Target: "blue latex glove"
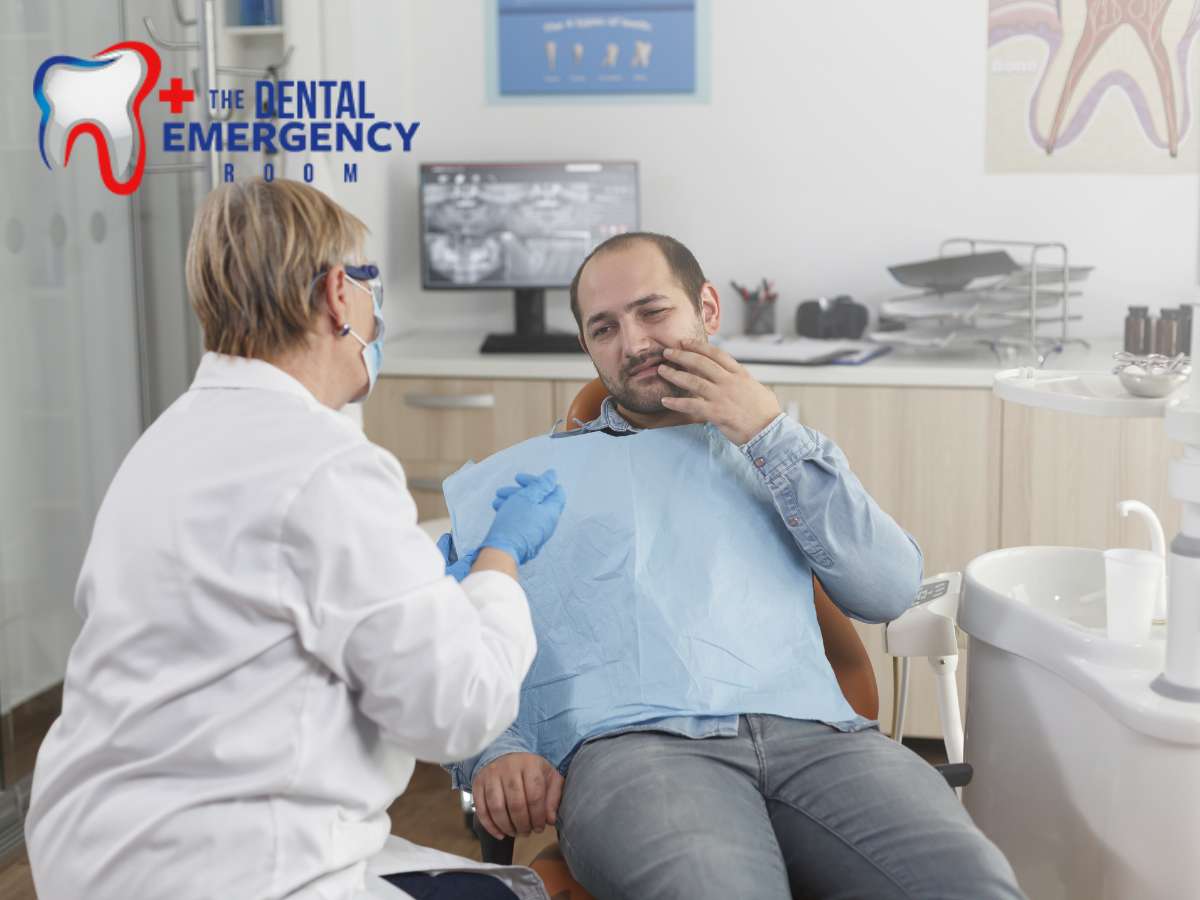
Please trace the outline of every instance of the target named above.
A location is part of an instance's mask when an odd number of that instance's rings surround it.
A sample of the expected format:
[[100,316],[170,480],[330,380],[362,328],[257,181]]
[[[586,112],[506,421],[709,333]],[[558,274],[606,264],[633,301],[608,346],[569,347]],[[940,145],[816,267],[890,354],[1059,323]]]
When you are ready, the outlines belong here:
[[504,501],[504,500],[522,488],[536,481],[540,477],[527,473],[519,473],[514,477],[518,484],[503,486],[497,490],[495,498],[492,503],[492,508],[497,511]]
[[446,574],[451,576],[460,582],[467,576],[478,554],[478,550],[470,552],[465,558],[459,558],[450,533],[445,533],[437,540],[437,546],[446,561]]
[[565,493],[557,481],[554,469],[549,469],[539,477],[520,472],[517,477],[518,487],[511,489],[501,488],[493,505],[497,510],[495,519],[481,546],[499,549],[509,553],[521,565],[534,558],[553,533],[565,504]]

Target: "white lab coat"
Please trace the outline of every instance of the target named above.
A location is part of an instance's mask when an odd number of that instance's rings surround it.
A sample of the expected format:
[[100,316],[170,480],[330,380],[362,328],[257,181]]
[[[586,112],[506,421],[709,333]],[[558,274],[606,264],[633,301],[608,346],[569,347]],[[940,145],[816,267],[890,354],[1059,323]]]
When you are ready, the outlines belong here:
[[[332,898],[406,895],[368,875],[368,861],[383,850],[390,831],[386,808],[408,783],[416,758],[441,762],[474,755],[515,718],[520,684],[536,650],[525,594],[516,582],[499,572],[474,573],[459,584],[445,574],[443,557],[419,527],[400,464],[345,417],[322,406],[300,382],[265,362],[206,353],[191,388],[142,435],[116,474],[98,514],[74,599],[84,624],[67,666],[62,713],[39,751],[26,830],[35,883],[41,899]],[[451,858],[392,838],[372,872],[446,868]]]

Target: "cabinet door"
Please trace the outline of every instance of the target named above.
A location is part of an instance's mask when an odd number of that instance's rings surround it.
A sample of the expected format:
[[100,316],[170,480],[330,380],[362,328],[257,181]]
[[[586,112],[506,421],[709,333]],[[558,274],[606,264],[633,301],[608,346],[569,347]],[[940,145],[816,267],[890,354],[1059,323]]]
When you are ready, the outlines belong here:
[[426,379],[383,377],[364,406],[364,426],[370,439],[392,450],[403,463],[422,461],[462,461],[481,458],[534,435],[548,431],[553,421],[550,382],[530,380]]
[[1087,416],[1004,403],[1001,547],[1044,544],[1104,548],[1119,546],[1150,549],[1148,530],[1138,518],[1123,519],[1115,508],[1120,499],[1140,500],[1156,511],[1169,538],[1179,528],[1179,504],[1170,499],[1166,483],[1168,462],[1182,453],[1182,446],[1167,439],[1162,419],[1129,419]]
[[539,380],[427,379],[384,377],[379,380],[364,408],[364,430],[371,440],[393,452],[404,467],[412,495],[417,505],[419,521],[447,515],[441,491],[441,481],[470,459],[479,460],[499,450],[549,430],[554,419],[551,382]]
[[416,461],[414,462],[402,463],[407,481],[407,486],[417,508],[419,522],[423,522],[428,520],[448,517],[448,510],[444,498],[442,481],[462,466],[462,462],[444,462]]
[[[986,389],[849,386],[775,386],[775,390],[786,410],[801,422],[827,435],[843,449],[855,474],[879,505],[916,539],[924,552],[926,574],[961,569],[973,558],[998,546],[1001,406]],[[933,676],[924,660],[913,660],[906,734],[917,736],[941,737]],[[870,655],[879,686],[881,723],[888,731],[893,707],[892,662],[883,649],[883,626],[854,623]],[[965,699],[965,654],[958,667],[960,699]]]

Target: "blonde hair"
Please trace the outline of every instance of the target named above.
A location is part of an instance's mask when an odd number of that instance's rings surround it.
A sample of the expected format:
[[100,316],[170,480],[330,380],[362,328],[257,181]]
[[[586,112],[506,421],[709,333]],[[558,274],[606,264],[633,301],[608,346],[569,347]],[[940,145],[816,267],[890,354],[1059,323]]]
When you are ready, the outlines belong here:
[[198,208],[187,251],[186,282],[190,300],[203,328],[205,350],[244,357],[269,358],[303,344],[321,304],[322,292],[310,289],[317,274],[359,255],[367,229],[361,221],[318,190],[297,181],[278,179],[270,182],[257,178],[224,184],[213,190]]

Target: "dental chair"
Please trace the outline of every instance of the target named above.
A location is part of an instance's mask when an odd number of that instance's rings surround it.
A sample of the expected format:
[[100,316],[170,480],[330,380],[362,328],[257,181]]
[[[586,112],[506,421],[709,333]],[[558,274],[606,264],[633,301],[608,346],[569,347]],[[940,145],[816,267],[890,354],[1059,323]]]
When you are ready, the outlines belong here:
[[[856,713],[870,719],[878,718],[879,698],[875,675],[867,652],[849,618],[836,607],[815,575],[813,581],[815,607],[827,657],[841,690]],[[557,900],[594,900],[571,875],[558,845],[554,844],[542,850],[530,864],[543,880],[549,895]],[[496,839],[483,828],[474,812],[474,805],[469,792],[461,793],[465,821],[480,842],[482,861],[511,866],[516,838]],[[902,734],[904,700],[907,694],[907,657],[911,655],[931,655],[924,652],[924,642],[904,639],[905,629],[897,628],[887,650],[903,663],[896,673],[897,706],[900,710],[900,722],[893,720],[893,735]],[[566,413],[566,430],[572,430],[597,417],[608,391],[598,378],[582,387]],[[949,763],[935,766],[951,788],[959,789],[970,781],[972,774],[970,765],[962,763],[960,737],[957,748],[950,746]],[[943,727],[947,734],[960,731],[956,696],[952,703],[943,704]],[[920,597],[926,595],[928,586],[937,584],[947,576],[938,575],[924,581]],[[448,530],[441,525],[449,521],[440,519],[438,524],[428,523],[430,532]],[[888,627],[906,622],[907,612]],[[942,659],[949,657],[949,650],[941,647]]]

